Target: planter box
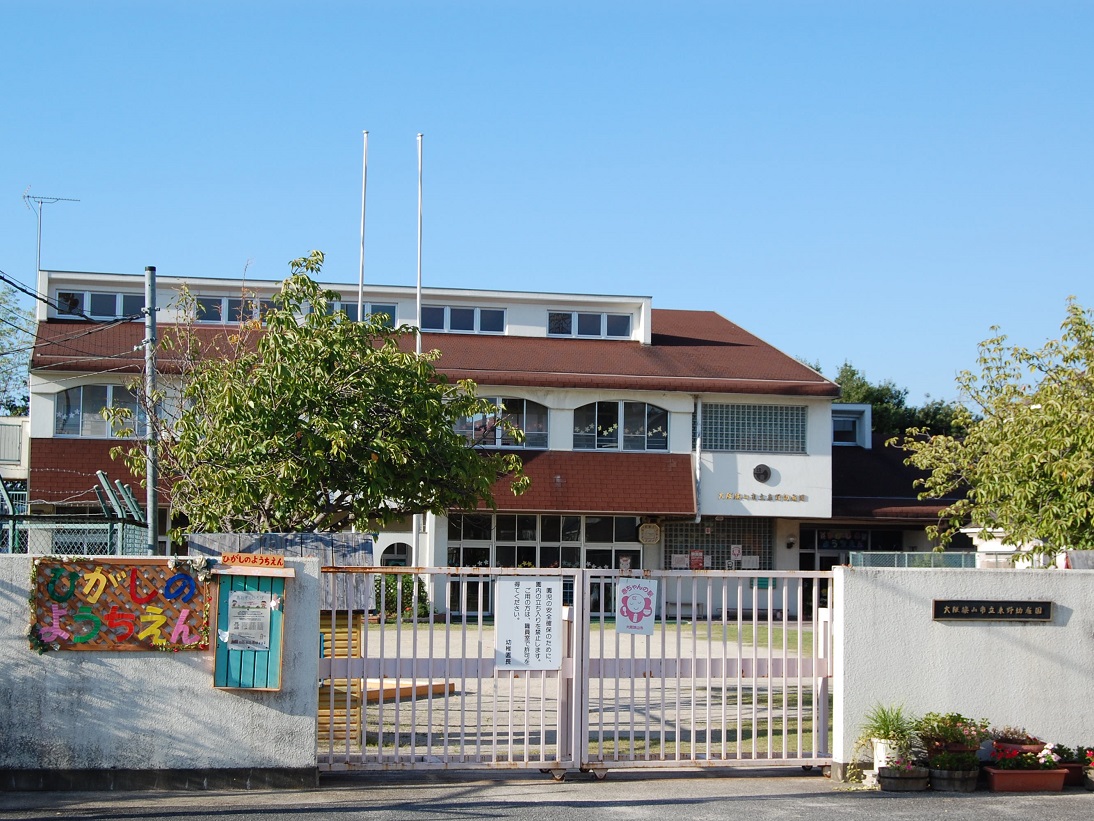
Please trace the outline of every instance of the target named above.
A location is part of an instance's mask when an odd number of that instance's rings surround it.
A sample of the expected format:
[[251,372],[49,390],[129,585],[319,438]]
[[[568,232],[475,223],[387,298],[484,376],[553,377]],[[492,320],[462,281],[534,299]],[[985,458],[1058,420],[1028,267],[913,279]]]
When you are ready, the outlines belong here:
[[927,789],[929,780],[929,771],[925,768],[919,767],[908,771],[887,767],[879,767],[877,773],[878,782],[882,791],[921,791]]
[[989,789],[994,792],[1029,792],[1062,791],[1067,773],[1067,769],[1035,769],[1031,770],[1011,769],[1000,769],[988,766],[984,768],[987,773]]
[[946,770],[930,769],[930,783],[931,789],[937,791],[972,792],[976,790],[979,777],[979,769],[963,770]]
[[1071,763],[1062,763],[1058,766],[1067,770],[1068,774],[1065,779],[1065,786],[1082,786],[1084,783],[1084,777],[1086,768],[1084,764],[1076,762]]

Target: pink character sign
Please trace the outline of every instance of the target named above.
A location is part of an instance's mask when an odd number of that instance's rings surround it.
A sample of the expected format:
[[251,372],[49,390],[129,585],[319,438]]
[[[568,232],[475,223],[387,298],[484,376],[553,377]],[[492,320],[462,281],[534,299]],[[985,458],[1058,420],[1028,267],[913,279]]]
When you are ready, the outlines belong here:
[[657,605],[657,581],[645,578],[621,578],[617,583],[616,600],[617,604],[616,621],[617,632],[652,636]]

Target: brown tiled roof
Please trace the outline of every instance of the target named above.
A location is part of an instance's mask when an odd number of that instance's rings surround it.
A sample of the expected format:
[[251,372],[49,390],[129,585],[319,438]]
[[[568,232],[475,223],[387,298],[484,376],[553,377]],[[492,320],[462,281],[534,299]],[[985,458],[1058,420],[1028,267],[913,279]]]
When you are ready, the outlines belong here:
[[893,447],[886,447],[884,438],[874,435],[871,449],[847,446],[832,446],[833,487],[832,518],[852,518],[882,520],[910,520],[927,522],[937,520],[939,512],[960,497],[955,496],[944,499],[918,500],[919,488],[913,483],[926,475],[917,469],[904,464],[905,452]]
[[522,496],[513,496],[508,478],[495,483],[494,496],[499,510],[517,512],[562,511],[576,513],[627,513],[653,515],[695,515],[696,506],[690,454],[607,452],[526,451],[520,453],[526,475],[531,478],[531,486]]
[[[805,396],[838,396],[838,386],[717,314],[709,311],[653,310],[652,345],[624,341],[459,334],[423,334],[423,348],[442,351],[436,367],[451,379],[468,378],[488,386],[559,387]],[[144,335],[143,324],[131,322],[112,326],[88,326],[86,322],[56,320],[40,324],[31,367],[36,370],[138,373],[143,363],[143,352],[136,349]],[[233,326],[196,326],[195,330],[204,345],[227,345]],[[178,369],[174,353],[161,349],[157,367],[168,373]],[[171,334],[170,325],[160,331],[161,339]]]

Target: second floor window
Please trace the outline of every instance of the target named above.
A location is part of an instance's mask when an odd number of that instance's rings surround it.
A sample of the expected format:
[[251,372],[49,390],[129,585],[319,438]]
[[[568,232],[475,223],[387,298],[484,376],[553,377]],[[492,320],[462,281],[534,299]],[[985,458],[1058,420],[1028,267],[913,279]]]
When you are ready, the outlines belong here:
[[574,412],[574,450],[607,449],[635,451],[668,451],[668,411],[652,404],[636,402],[603,401],[593,403],[577,408]]
[[421,331],[431,331],[473,333],[505,333],[505,309],[451,306],[427,305],[422,307],[421,316]]
[[[544,450],[548,445],[548,411],[545,406],[530,400],[515,398],[500,398],[490,397],[489,401],[495,405],[495,412],[487,414],[479,414],[473,417],[463,417],[456,423],[456,432],[464,436],[469,444],[490,447],[521,447]],[[502,417],[525,434],[523,444],[519,444],[511,433],[507,432],[500,422]]]
[[57,308],[59,316],[87,316],[98,319],[108,319],[126,317],[140,318],[145,305],[144,294],[139,294],[108,292],[61,291],[57,292]]
[[211,297],[200,296],[195,298],[196,317],[199,322],[220,323],[237,323],[257,319],[261,320],[265,313],[274,307],[273,301],[268,299]]
[[[143,413],[139,411],[136,398],[130,390],[121,385],[84,385],[67,390],[57,395],[55,405],[55,435],[62,436],[97,437],[108,437],[116,435],[123,428],[134,429],[140,437],[144,435],[146,426]],[[129,409],[132,414],[128,422],[112,427],[102,415],[104,408],[120,407]]]

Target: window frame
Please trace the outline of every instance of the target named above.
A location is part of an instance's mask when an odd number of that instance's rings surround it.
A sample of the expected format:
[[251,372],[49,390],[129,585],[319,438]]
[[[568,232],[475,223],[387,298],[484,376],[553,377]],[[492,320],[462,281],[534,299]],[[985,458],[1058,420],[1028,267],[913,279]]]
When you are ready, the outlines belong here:
[[[548,310],[546,328],[548,337],[555,338],[608,339],[632,339],[633,327],[633,315],[628,313],[620,313],[608,311],[554,310]],[[585,333],[581,332],[582,318],[587,320],[592,317],[599,317],[597,333]],[[626,319],[627,329],[625,334],[609,333],[612,319]],[[567,316],[569,332],[552,331],[552,320],[556,318],[560,319]]]
[[[668,452],[670,414],[667,409],[650,403],[627,400],[597,400],[574,409],[573,450],[588,451],[606,450],[624,452]],[[593,430],[588,430],[588,422],[584,423],[585,430],[578,430],[578,412],[590,407],[594,408]],[[627,433],[628,419],[633,422],[635,409],[642,408],[643,431],[636,433]],[[653,428],[650,423],[651,411],[664,416],[663,431],[660,426]],[[614,405],[616,409],[614,415],[604,415],[604,425],[601,424],[601,405],[606,410]],[[638,440],[642,442],[642,447],[637,447]]]
[[[124,291],[99,291],[68,289],[57,289],[54,301],[56,315],[60,318],[87,318],[105,320],[112,320],[133,317],[133,321],[143,317],[144,307],[144,294]],[[98,313],[92,312],[92,304],[96,297],[108,297],[114,300],[114,310],[109,313]],[[76,312],[61,309],[64,295],[79,296],[79,306]],[[124,313],[126,298],[135,298],[140,300],[140,307],[137,311],[130,313]]]
[[[443,304],[429,304],[422,306],[422,318],[420,330],[424,332],[435,333],[450,333],[496,335],[505,335],[508,317],[506,308]],[[452,317],[452,310],[461,311],[473,311],[473,329],[453,328]],[[482,312],[501,313],[501,330],[483,330]],[[435,324],[427,326],[425,322],[425,310],[438,310],[443,311],[443,321],[440,326]]]
[[[457,423],[454,429],[456,433],[462,435],[470,446],[478,446],[491,449],[508,449],[545,450],[549,449],[550,412],[548,407],[534,400],[520,397],[492,396],[484,398],[493,404],[496,410],[491,416],[482,415],[480,424],[479,417],[462,417],[460,421],[468,424]],[[544,429],[540,431],[531,431],[533,441],[529,441],[528,420],[528,407],[529,403],[542,410]],[[524,442],[518,443],[506,433],[503,426],[498,422],[505,417],[516,417],[515,425],[525,433]],[[514,410],[511,403],[521,403],[520,410]],[[479,430],[486,430],[487,434],[480,436]]]
[[[54,420],[53,437],[69,439],[112,439],[121,438],[129,440],[141,439],[147,437],[147,421],[136,402],[137,396],[124,385],[113,383],[88,383],[54,393]],[[119,428],[109,423],[101,414],[101,409],[117,407],[115,396],[117,391],[124,391],[134,400],[123,404],[134,406],[135,416],[126,424],[134,426],[135,431],[132,436],[122,437],[117,434]],[[65,401],[62,397],[79,390],[78,432],[59,430],[61,403]],[[86,388],[106,388],[106,402],[93,413],[85,413],[85,392]],[[102,432],[85,432],[85,420],[94,417],[96,426],[101,428]],[[71,411],[65,415],[66,420],[73,415]]]

